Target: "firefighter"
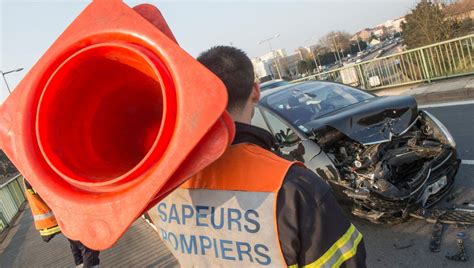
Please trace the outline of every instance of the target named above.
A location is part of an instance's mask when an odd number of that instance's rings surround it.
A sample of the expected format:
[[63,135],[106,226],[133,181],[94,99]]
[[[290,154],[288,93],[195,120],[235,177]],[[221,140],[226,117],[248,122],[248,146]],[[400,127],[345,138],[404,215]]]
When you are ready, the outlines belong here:
[[[48,242],[57,234],[62,233],[52,211],[28,182],[24,179],[27,200],[33,215],[35,227],[39,232],[44,242]],[[73,255],[76,267],[99,267],[100,260],[99,259],[99,251],[93,250],[86,247],[79,241],[72,240],[68,238]]]
[[214,266],[237,267],[252,267],[256,266],[279,267],[365,267],[365,251],[362,235],[349,221],[338,205],[329,187],[322,179],[299,163],[291,162],[278,156],[271,151],[275,144],[273,135],[263,129],[250,125],[255,106],[260,98],[259,84],[255,82],[252,63],[243,51],[233,47],[216,46],[198,56],[198,60],[222,80],[228,91],[228,103],[227,110],[235,122],[236,128],[236,135],[232,145],[219,159],[193,177],[164,199],[157,206],[155,223],[162,238],[183,267],[210,267]]
[[39,232],[44,242],[49,242],[53,237],[61,232],[54,215],[50,208],[46,204],[27,181],[24,180],[26,192],[25,192],[27,200],[33,215],[35,227]]

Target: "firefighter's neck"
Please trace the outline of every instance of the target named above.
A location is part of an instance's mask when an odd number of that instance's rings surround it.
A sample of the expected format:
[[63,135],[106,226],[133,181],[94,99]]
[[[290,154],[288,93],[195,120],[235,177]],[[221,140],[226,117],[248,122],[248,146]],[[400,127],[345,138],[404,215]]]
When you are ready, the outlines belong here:
[[256,104],[259,102],[260,98],[260,88],[258,83],[254,83],[253,88],[252,86],[252,91],[244,106],[236,108],[229,110],[229,113],[232,118],[235,122],[245,123],[246,124],[251,124],[251,122]]
[[229,111],[230,116],[231,116],[234,121],[234,122],[238,122],[248,124],[250,124],[253,115],[254,105],[246,105],[246,107],[244,107],[241,109],[236,109]]

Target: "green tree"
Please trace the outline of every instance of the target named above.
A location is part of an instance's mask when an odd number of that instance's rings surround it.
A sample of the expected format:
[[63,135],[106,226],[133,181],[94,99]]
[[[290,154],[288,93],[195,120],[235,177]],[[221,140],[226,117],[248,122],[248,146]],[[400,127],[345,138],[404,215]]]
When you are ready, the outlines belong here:
[[366,49],[368,45],[367,43],[361,40],[357,40],[353,42],[352,41],[350,49],[348,51],[352,54],[357,54],[355,53],[359,52],[359,47],[361,51],[362,51]]
[[307,72],[308,70],[307,62],[305,60],[301,60],[297,62],[297,65],[298,73],[302,74]]
[[444,4],[438,3],[439,4],[426,0],[421,0],[411,12],[405,17],[406,21],[401,26],[404,43],[409,49],[431,44],[439,42],[464,35],[467,27],[462,27],[459,22],[447,15],[444,8]]
[[314,72],[313,71],[315,68],[316,70],[316,64],[313,59],[305,59],[306,64],[308,71]]

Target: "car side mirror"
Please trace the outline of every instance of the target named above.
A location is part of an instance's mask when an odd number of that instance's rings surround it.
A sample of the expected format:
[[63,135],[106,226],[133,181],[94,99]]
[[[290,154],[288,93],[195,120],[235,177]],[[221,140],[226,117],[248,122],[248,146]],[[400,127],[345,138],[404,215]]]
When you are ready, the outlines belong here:
[[275,134],[275,137],[279,144],[284,145],[291,145],[299,141],[299,137],[298,136],[295,132],[288,128],[286,132],[286,133],[282,130]]
[[276,141],[277,139],[278,144],[284,144],[285,141],[284,134],[280,133],[276,133],[275,136]]
[[286,139],[285,143],[289,144],[293,144],[299,141],[300,140],[298,136],[295,132],[291,131],[290,132],[286,137]]

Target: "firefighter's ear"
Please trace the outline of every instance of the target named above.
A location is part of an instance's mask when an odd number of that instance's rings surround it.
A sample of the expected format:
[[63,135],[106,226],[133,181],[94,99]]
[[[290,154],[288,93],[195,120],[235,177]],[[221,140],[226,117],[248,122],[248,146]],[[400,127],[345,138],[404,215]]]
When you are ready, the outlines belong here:
[[252,103],[258,103],[260,99],[260,87],[258,82],[254,82],[254,84],[252,88],[251,97]]

